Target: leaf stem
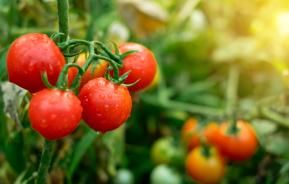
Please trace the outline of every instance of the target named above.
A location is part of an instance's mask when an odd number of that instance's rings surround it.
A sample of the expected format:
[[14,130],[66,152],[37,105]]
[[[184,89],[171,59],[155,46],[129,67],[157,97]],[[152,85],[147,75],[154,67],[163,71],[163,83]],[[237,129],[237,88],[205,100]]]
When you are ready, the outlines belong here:
[[238,130],[236,124],[236,118],[237,102],[238,94],[237,96],[238,90],[239,72],[238,66],[235,64],[233,64],[230,66],[228,79],[228,84],[226,96],[227,98],[226,113],[229,118],[230,122],[230,127],[228,130],[229,132],[227,133],[235,134]]

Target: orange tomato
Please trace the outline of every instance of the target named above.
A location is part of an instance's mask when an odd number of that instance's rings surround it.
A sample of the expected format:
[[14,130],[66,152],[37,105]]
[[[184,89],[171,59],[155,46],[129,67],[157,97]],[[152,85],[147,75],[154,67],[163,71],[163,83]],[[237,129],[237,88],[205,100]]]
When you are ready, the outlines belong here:
[[192,150],[187,156],[185,165],[187,173],[195,180],[203,184],[214,184],[219,183],[222,179],[225,173],[225,169],[226,167],[225,162],[223,158],[214,147],[210,147],[208,151],[210,153],[207,155],[204,154],[204,150],[205,148],[199,146]]
[[181,135],[182,139],[186,145],[188,149],[189,150],[190,150],[196,147],[200,144],[200,131],[198,126],[198,122],[197,120],[193,118],[189,118],[184,124],[181,131]]
[[187,146],[188,150],[191,150],[196,147],[200,145],[201,140],[200,140],[202,136],[204,137],[205,141],[206,141],[211,144],[214,140],[214,136],[218,130],[218,124],[214,122],[212,122],[208,123],[205,127],[200,127],[197,120],[193,118],[189,118],[184,124],[181,131],[181,135],[182,139]]

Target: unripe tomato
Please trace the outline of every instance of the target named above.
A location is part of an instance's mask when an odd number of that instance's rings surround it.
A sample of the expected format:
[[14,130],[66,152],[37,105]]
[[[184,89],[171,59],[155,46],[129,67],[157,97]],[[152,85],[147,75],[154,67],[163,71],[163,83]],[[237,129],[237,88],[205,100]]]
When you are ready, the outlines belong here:
[[140,81],[138,83],[134,85],[129,87],[129,90],[134,92],[142,90],[149,86],[152,82],[156,74],[157,70],[157,62],[153,54],[150,50],[143,46],[139,44],[135,43],[124,43],[119,47],[120,53],[122,53],[133,50],[137,51],[137,52],[130,54],[126,57],[123,60],[123,66],[120,70],[120,74],[123,74],[129,71],[131,71],[131,72],[128,77],[125,81],[125,83],[132,83],[138,80]]
[[160,138],[152,145],[151,152],[151,159],[152,159],[154,163],[159,164],[169,164],[172,160],[176,153],[176,149],[172,141],[174,141],[170,138]]
[[134,184],[134,176],[132,172],[130,170],[126,169],[119,169],[117,172],[115,178],[114,176],[113,184]]
[[[90,80],[95,78],[102,77],[103,77],[106,71],[108,64],[106,61],[102,60],[100,60],[98,64],[91,64],[84,74],[82,76],[80,87],[80,88]],[[87,54],[84,53],[80,54],[76,62],[76,64],[77,64],[82,67],[85,63],[87,59],[86,55]],[[74,79],[78,72],[79,71],[75,68],[70,68],[69,78],[70,82],[68,83],[72,83],[73,79]]]
[[212,137],[214,136],[216,131],[218,131],[218,127],[217,123],[213,122],[208,123],[205,127],[199,127],[197,119],[193,118],[189,118],[184,124],[181,131],[181,134],[183,142],[185,143],[189,151],[200,145],[200,141],[202,135],[208,143],[212,143],[210,142],[214,139]]
[[130,115],[132,106],[132,100],[128,90],[125,86],[115,84],[109,81],[104,78],[97,78],[91,80],[82,87],[79,94],[79,98],[83,107],[83,112],[82,116],[84,120],[89,126],[95,130],[103,133],[117,128],[121,125],[127,120]]
[[7,65],[9,81],[10,81],[27,90],[33,93],[45,88],[44,84],[42,83],[41,76],[42,72],[46,72],[48,77],[49,82],[54,85],[55,84],[62,69],[65,64],[65,59],[59,48],[56,45],[47,35],[39,33],[30,33],[22,36],[16,39],[11,45],[8,52],[7,59]]
[[229,159],[235,161],[241,161],[249,159],[256,151],[258,144],[255,132],[249,123],[245,122],[246,121],[238,120],[236,125],[238,129],[237,133],[235,135],[229,134],[228,135],[228,130],[230,126],[230,124],[226,122],[221,124],[219,128],[219,131],[211,138],[213,143],[217,146],[221,153]]
[[153,170],[150,177],[150,183],[153,184],[181,184],[182,182],[180,175],[175,171],[168,166],[163,164],[161,165],[159,165],[153,169]]
[[205,155],[202,147],[198,147],[194,149],[188,154],[188,155],[186,159],[186,169],[188,174],[195,180],[201,183],[206,184],[216,184],[220,182],[224,175],[225,171],[225,163],[223,158],[222,157],[215,148],[212,147],[208,148],[209,154],[210,155]]
[[42,135],[44,137],[49,140],[53,140],[61,138],[69,134],[76,129],[81,119],[82,108],[79,99],[75,96],[73,92],[67,91],[63,91],[56,89],[45,89],[33,94],[30,104],[28,113],[32,128]]

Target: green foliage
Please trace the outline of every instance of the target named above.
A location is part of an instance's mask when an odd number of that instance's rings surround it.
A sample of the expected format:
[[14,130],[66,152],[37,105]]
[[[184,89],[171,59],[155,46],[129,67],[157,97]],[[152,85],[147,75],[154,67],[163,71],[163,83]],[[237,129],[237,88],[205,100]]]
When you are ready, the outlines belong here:
[[[222,122],[231,118],[226,111],[228,100],[226,93],[228,86],[228,75],[230,66],[236,66],[240,72],[235,110],[237,118],[248,120],[254,126],[260,146],[254,157],[244,163],[228,163],[227,173],[221,184],[240,183],[240,184],[269,183],[284,184],[289,183],[289,155],[288,130],[289,126],[288,95],[288,36],[284,30],[280,31],[274,18],[288,8],[288,2],[284,0],[250,1],[235,1],[231,0],[219,1],[205,0],[201,1],[185,0],[158,0],[153,3],[121,0],[70,0],[70,37],[119,43],[127,41],[136,41],[144,44],[154,52],[160,68],[160,81],[156,87],[143,93],[133,94],[134,102],[133,112],[126,125],[115,131],[101,136],[82,125],[70,136],[65,138],[57,143],[49,178],[52,183],[109,183],[120,184],[143,183],[162,184],[193,183],[184,170],[185,150],[180,139],[180,130],[185,120],[192,116],[208,121]],[[57,9],[55,1],[9,0],[0,0],[0,138],[0,183],[30,183],[34,182],[36,168],[39,161],[42,147],[42,139],[30,127],[27,110],[31,96],[25,91],[7,82],[8,78],[6,70],[6,55],[10,44],[17,36],[30,32],[42,32],[50,35],[57,31]],[[157,141],[164,138],[168,140],[160,151],[166,165],[157,165],[153,160],[151,154]],[[289,25],[285,22],[278,26]],[[170,159],[165,158],[167,153]]]

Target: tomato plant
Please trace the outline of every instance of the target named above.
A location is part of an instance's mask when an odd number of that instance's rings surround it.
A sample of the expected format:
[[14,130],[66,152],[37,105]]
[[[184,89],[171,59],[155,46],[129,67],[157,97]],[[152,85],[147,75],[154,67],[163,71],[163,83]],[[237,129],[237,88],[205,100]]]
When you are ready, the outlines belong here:
[[144,89],[150,85],[154,79],[155,76],[157,72],[157,63],[155,58],[152,52],[147,48],[139,44],[135,43],[125,43],[121,45],[120,44],[119,50],[122,54],[128,51],[135,51],[134,53],[130,54],[123,59],[123,66],[120,70],[120,74],[123,74],[129,71],[130,71],[130,73],[128,77],[125,81],[125,83],[133,83],[137,81],[139,81],[134,85],[129,87],[130,92],[131,91],[139,91]]
[[[210,184],[215,184],[221,181],[225,173],[225,168],[226,168],[224,160],[222,157],[215,148],[212,147],[210,148],[197,147],[191,151],[188,155],[186,159],[186,164],[185,162],[187,172],[193,179],[201,183]],[[209,150],[204,150],[207,149]]]
[[11,45],[8,52],[7,57],[7,62],[8,76],[10,81],[29,91],[33,93],[45,88],[45,87],[41,79],[41,73],[46,72],[49,82],[55,85],[59,75],[65,63],[64,57],[60,50],[53,41],[47,35],[39,33],[30,33],[22,36],[16,39]]
[[211,142],[216,145],[221,152],[223,154],[231,160],[236,161],[241,161],[246,160],[253,156],[253,155],[256,151],[258,144],[254,129],[253,129],[249,123],[241,120],[240,120],[236,122],[236,127],[237,129],[235,133],[230,132],[230,128],[231,126],[230,124],[226,122],[221,124],[218,131],[213,135],[211,137]]
[[34,94],[33,95],[29,107],[29,120],[30,118],[32,128],[35,130],[47,139],[52,140],[59,139],[69,134],[76,129],[81,119],[82,108],[79,99],[72,92],[68,91],[63,91],[55,89],[44,89]]
[[104,78],[98,78],[91,80],[86,84],[84,85],[79,94],[79,98],[83,107],[83,113],[82,115],[85,122],[92,128],[103,133],[117,128],[121,125],[127,120],[130,115],[131,110],[132,106],[132,100],[128,90],[125,86],[115,84],[109,81]]

